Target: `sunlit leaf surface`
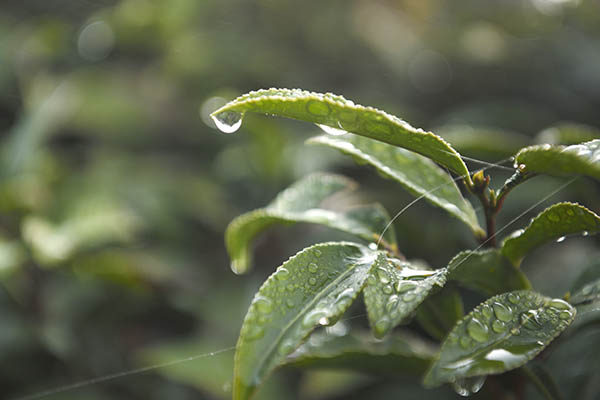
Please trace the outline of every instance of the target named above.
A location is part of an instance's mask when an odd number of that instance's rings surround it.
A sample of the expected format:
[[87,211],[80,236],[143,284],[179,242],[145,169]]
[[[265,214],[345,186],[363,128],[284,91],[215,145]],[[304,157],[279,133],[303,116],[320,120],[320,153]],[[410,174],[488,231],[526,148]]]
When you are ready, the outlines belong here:
[[269,373],[283,362],[287,356],[295,350],[316,326],[333,324],[354,301],[364,284],[375,259],[375,254],[365,247],[356,244],[340,242],[320,244],[304,249],[280,266],[274,274],[269,277],[256,294],[245,317],[236,349],[233,394],[234,400],[248,399]]
[[240,127],[245,112],[262,113],[312,122],[323,126],[326,131],[335,134],[350,132],[408,149],[428,157],[464,177],[470,182],[469,171],[457,152],[439,136],[413,127],[399,118],[372,107],[361,106],[343,97],[329,93],[324,94],[310,92],[298,89],[273,89],[254,91],[241,96],[215,111],[212,115],[218,127],[224,132],[234,132]]
[[461,385],[466,378],[479,377],[491,374],[498,374],[521,366],[541,352],[550,342],[572,323],[576,313],[576,309],[563,300],[549,298],[530,291],[516,291],[498,295],[487,300],[458,322],[444,342],[437,358],[425,376],[424,383],[428,386],[436,386],[447,382]]
[[529,225],[523,230],[516,231],[503,242],[502,247],[502,253],[516,265],[519,265],[522,259],[533,249],[547,242],[554,240],[564,241],[565,235],[574,234],[581,234],[585,236],[596,233],[600,230],[600,217],[596,214],[585,207],[574,203],[563,202],[553,205],[546,209],[533,219]]
[[381,173],[395,180],[415,196],[421,196],[431,203],[442,208],[468,225],[474,233],[481,235],[485,234],[479,225],[474,209],[468,201],[464,198],[450,175],[429,159],[413,152],[363,137],[354,135],[343,135],[339,136],[323,135],[309,139],[307,143],[323,145],[335,148],[352,156],[360,162],[365,162],[372,165]]

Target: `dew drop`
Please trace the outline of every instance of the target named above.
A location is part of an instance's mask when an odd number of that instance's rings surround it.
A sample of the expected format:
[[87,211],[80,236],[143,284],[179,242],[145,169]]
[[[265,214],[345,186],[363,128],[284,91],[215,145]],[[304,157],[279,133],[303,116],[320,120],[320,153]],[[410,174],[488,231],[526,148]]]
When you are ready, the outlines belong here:
[[514,293],[510,293],[508,296],[508,300],[512,303],[514,304],[518,304],[521,300],[518,294]]
[[370,285],[375,285],[377,283],[377,279],[372,275],[369,275],[367,279],[367,283]]
[[302,322],[302,325],[307,328],[315,326],[318,322],[320,324],[323,319],[327,320],[325,311],[320,309],[315,309],[317,310],[312,310],[311,312],[307,313]]
[[561,311],[559,314],[559,318],[562,320],[567,320],[571,318],[572,317],[572,313],[569,311],[564,310],[566,311]]
[[511,308],[501,303],[500,303],[495,302],[492,306],[494,310],[494,313],[499,320],[504,322],[508,322],[512,320],[513,314]]
[[547,217],[550,221],[555,222],[559,222],[560,220],[560,216],[554,212],[550,212]]
[[582,233],[582,237],[583,235],[584,237],[589,235],[589,232],[587,231],[583,231]]
[[480,391],[483,386],[485,382],[486,378],[485,376],[477,376],[473,377],[465,378],[458,379],[452,383],[453,388],[457,394],[461,396],[466,397],[470,396]]
[[397,295],[394,295],[390,296],[386,305],[386,307],[385,305],[387,311],[390,312],[396,308],[398,304],[399,300],[398,296]]
[[318,323],[323,326],[328,325],[329,323],[329,319],[327,317],[323,317],[319,319]]
[[308,281],[310,285],[314,285],[312,286],[316,285],[317,281],[318,280],[314,277],[310,277]]
[[311,262],[308,266],[308,268],[309,272],[314,273],[316,273],[318,271],[318,267],[317,264]]
[[322,253],[321,250],[317,249],[314,250],[314,255],[317,257],[321,257]]
[[407,292],[415,289],[419,286],[416,283],[408,281],[401,281],[397,283],[396,288],[396,292],[401,293]]
[[377,334],[380,336],[384,334],[389,330],[390,326],[391,326],[390,321],[387,317],[383,317],[376,322],[374,327]]
[[488,318],[492,317],[492,309],[487,305],[483,305],[481,309],[481,312],[485,318],[490,319]]
[[558,243],[563,242],[566,238],[566,236],[562,236],[560,237],[555,241]]
[[382,268],[378,268],[377,270],[377,274],[379,278],[379,281],[383,284],[388,284],[390,281],[390,277],[387,271],[386,271]]
[[258,297],[254,302],[254,304],[256,308],[260,313],[267,314],[271,312],[272,310],[272,302],[268,298],[262,297]]
[[542,325],[538,319],[538,314],[536,310],[530,310],[520,315],[520,319],[521,323],[522,324],[524,328],[531,330],[538,330],[542,328]]
[[475,318],[472,318],[467,325],[467,331],[472,338],[479,342],[485,342],[489,337],[489,330],[487,325]]
[[409,301],[413,301],[416,297],[416,294],[413,292],[408,292],[410,293],[406,293],[403,297],[403,300],[409,302]]
[[275,275],[275,278],[280,281],[283,281],[288,279],[290,274],[288,269],[282,267],[282,268],[279,269]]
[[224,133],[234,133],[239,129],[242,124],[243,114],[238,112],[232,111],[225,111],[218,114],[210,116],[219,130]]
[[256,325],[247,326],[247,329],[244,330],[244,337],[248,340],[255,340],[259,339],[264,336],[264,329],[261,327]]
[[393,293],[394,290],[393,289],[391,285],[385,285],[382,289],[383,293],[388,294],[388,295]]
[[335,136],[340,136],[348,133],[348,132],[342,129],[340,129],[332,127],[322,124],[316,124],[318,127],[328,134]]
[[561,310],[566,310],[570,312],[571,308],[570,304],[565,301],[561,299],[553,299],[547,303],[548,306],[554,308]]
[[295,304],[293,300],[288,298],[286,301],[286,305],[290,308],[294,307]]
[[369,249],[373,250],[377,250],[377,244],[372,242],[373,243],[369,243],[368,248],[369,246]]
[[494,332],[499,333],[505,332],[507,329],[506,323],[499,320],[494,320],[492,324],[492,328]]

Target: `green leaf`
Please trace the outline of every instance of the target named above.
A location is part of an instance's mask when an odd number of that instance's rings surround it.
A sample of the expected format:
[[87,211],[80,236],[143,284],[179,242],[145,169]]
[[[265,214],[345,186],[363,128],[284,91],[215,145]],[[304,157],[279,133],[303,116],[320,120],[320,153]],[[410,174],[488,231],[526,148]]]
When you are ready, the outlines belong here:
[[436,386],[446,382],[454,382],[467,378],[502,373],[524,365],[538,354],[557,336],[573,322],[577,310],[561,299],[552,299],[530,291],[516,291],[498,295],[489,299],[477,307],[457,324],[443,343],[439,354],[424,378],[425,386]]
[[560,239],[569,234],[576,234],[580,233],[584,235],[598,232],[600,229],[600,217],[593,212],[578,204],[566,202],[555,204],[543,211],[531,221],[531,223],[523,230],[519,230],[510,235],[502,244],[502,252],[513,264],[518,266],[527,253],[533,249],[549,241]]
[[312,122],[324,126],[324,130],[337,133],[350,132],[381,141],[419,153],[447,167],[466,179],[470,185],[471,181],[468,169],[458,154],[450,145],[437,135],[413,127],[399,118],[380,110],[355,104],[341,96],[328,93],[324,94],[310,92],[298,89],[281,89],[271,88],[251,92],[237,98],[211,114],[219,129],[225,132],[233,132],[238,129],[246,112],[252,112],[273,115]]
[[420,376],[425,372],[437,350],[432,344],[407,332],[396,332],[382,340],[375,340],[368,332],[339,335],[316,332],[311,335],[309,340],[297,349],[288,359],[285,364],[296,367],[350,369],[377,375],[395,375],[400,374],[416,376]]
[[547,144],[527,147],[521,150],[515,157],[515,164],[518,165],[522,172],[529,173],[540,173],[559,176],[575,174],[580,175],[585,175],[600,180],[600,139],[590,141],[580,144],[568,146],[554,146]]
[[385,175],[397,181],[411,193],[417,197],[422,196],[431,203],[442,208],[468,225],[477,235],[485,236],[485,232],[479,226],[475,212],[470,203],[466,201],[450,175],[429,159],[410,151],[366,138],[354,135],[333,136],[329,135],[323,135],[309,139],[306,143],[323,145],[335,148],[354,157],[360,161],[371,164],[379,171]]
[[357,297],[365,282],[375,259],[375,254],[365,247],[357,244],[341,242],[314,245],[301,251],[278,268],[261,287],[255,296],[243,323],[236,350],[233,391],[233,400],[243,400],[248,399],[269,373],[282,363],[289,354],[299,346],[307,335],[317,326],[330,324],[337,320]]
[[441,291],[432,295],[425,300],[417,310],[416,319],[423,329],[432,337],[440,340],[444,338],[453,327],[464,315],[464,308],[461,296],[457,288],[447,284]]
[[435,286],[443,287],[446,281],[447,270],[425,270],[416,268],[409,263],[394,259],[388,259],[383,252],[379,252],[373,268],[367,280],[367,284],[364,290],[364,298],[372,331],[376,337],[381,338],[413,312],[427,297]]
[[[347,178],[338,175],[326,174],[313,174],[297,182],[282,192],[266,207],[243,214],[234,219],[229,225],[225,234],[226,245],[231,258],[231,269],[238,274],[244,273],[249,269],[251,262],[251,252],[250,245],[255,236],[269,227],[277,223],[290,224],[301,222],[320,224],[356,235],[368,241],[377,241],[381,233],[389,221],[389,217],[385,210],[379,205],[372,205],[355,208],[342,212],[325,209],[321,207],[323,201],[340,191],[354,188],[356,184]],[[393,248],[396,244],[395,234],[392,229],[388,229],[383,239]]]
[[525,289],[530,289],[531,285],[524,273],[510,263],[508,259],[502,255],[500,251],[496,249],[490,249],[481,251],[464,251],[459,253],[452,259],[448,265],[449,274],[448,278],[456,281],[467,288],[478,291],[488,295],[493,295],[510,291]]
[[570,303],[577,306],[583,304],[600,303],[600,279],[590,282],[585,285],[580,289],[572,294],[569,298]]
[[600,138],[600,130],[594,127],[582,124],[569,122],[564,122],[545,129],[536,136],[535,140],[537,143],[548,144],[558,144],[565,145],[576,144],[589,141]]

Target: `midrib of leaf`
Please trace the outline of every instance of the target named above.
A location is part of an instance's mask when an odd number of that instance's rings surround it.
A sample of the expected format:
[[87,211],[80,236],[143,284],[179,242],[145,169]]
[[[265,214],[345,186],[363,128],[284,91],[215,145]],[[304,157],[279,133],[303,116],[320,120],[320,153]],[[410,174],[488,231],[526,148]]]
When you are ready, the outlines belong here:
[[[314,297],[306,306],[302,308],[300,312],[281,329],[281,333],[277,336],[272,345],[268,347],[268,351],[265,352],[266,355],[260,360],[259,365],[260,371],[262,371],[266,362],[270,357],[275,349],[289,329],[298,321],[300,317],[305,315],[312,307],[317,302],[327,295],[331,286],[337,283],[357,268],[362,264],[357,263],[353,268],[350,268],[343,272],[325,287],[321,292],[322,294]],[[235,374],[237,377],[238,365],[238,358],[236,355],[235,366]],[[361,288],[356,292],[357,297],[365,283],[363,282]],[[309,332],[305,337],[311,333]],[[260,375],[259,373],[254,375]],[[238,355],[240,354],[236,351]]]

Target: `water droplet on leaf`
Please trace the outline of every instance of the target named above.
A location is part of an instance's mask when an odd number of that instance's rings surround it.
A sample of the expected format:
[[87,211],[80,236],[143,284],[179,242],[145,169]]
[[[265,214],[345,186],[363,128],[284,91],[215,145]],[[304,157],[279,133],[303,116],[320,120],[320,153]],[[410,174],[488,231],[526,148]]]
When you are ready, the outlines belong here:
[[495,302],[492,306],[494,310],[494,313],[499,320],[504,322],[508,322],[512,320],[513,316],[513,314],[511,308],[501,303],[500,303]]
[[233,133],[237,131],[240,127],[242,123],[243,118],[243,114],[238,112],[232,111],[225,111],[218,114],[211,116],[215,124],[220,131],[224,133]]
[[309,272],[314,273],[316,273],[318,270],[318,266],[314,263],[310,263],[308,266],[308,268]]
[[566,236],[562,236],[560,237],[555,241],[558,243],[563,242],[566,238]]
[[475,318],[472,318],[467,325],[467,331],[472,338],[479,342],[485,342],[489,337],[489,330],[486,324]]
[[457,379],[452,385],[455,392],[461,396],[466,397],[470,396],[480,391],[483,386],[485,382],[486,378],[485,376],[477,376],[473,377]]

